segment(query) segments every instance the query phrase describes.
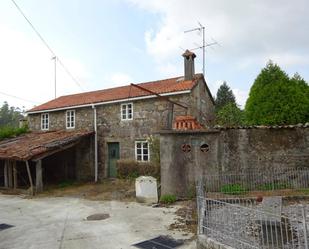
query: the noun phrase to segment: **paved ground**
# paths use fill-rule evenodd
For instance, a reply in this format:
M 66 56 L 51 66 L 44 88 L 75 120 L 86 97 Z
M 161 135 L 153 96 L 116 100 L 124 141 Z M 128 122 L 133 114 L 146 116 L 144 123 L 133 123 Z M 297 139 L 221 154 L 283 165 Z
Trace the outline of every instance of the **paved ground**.
M 160 235 L 170 235 L 176 239 L 186 239 L 182 232 L 168 230 L 168 226 L 175 221 L 176 217 L 174 213 L 177 208 L 154 208 L 133 202 L 129 203 L 114 201 L 91 201 L 79 198 L 69 198 L 69 197 L 26 199 L 19 196 L 0 195 L 0 224 L 3 223 L 14 225 L 15 227 L 0 231 L 0 249 L 57 249 L 71 248 L 74 249 L 100 248 L 109 249 L 119 249 L 134 248 L 132 244 L 156 237 Z M 108 213 L 110 218 L 99 221 L 87 221 L 86 217 L 96 213 Z M 193 249 L 195 246 L 195 242 L 187 242 L 182 248 Z

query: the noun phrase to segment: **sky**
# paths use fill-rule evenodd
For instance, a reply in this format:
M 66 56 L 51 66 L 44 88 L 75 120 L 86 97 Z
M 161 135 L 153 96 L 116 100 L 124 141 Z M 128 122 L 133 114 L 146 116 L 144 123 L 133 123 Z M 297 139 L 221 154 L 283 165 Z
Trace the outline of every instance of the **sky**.
M 268 61 L 272 60 L 291 76 L 297 71 L 308 83 L 309 79 L 309 0 L 258 0 L 254 1 L 242 0 L 113 0 L 15 0 L 25 14 L 77 81 L 77 84 L 57 62 L 57 96 L 96 90 L 134 83 L 145 82 L 183 75 L 183 49 L 192 49 L 202 44 L 202 37 L 199 31 L 184 33 L 184 31 L 198 27 L 198 22 L 205 26 L 206 43 L 218 42 L 218 44 L 206 48 L 205 79 L 214 97 L 219 87 L 225 80 L 233 91 L 240 106 L 244 107 L 250 88 L 258 74 Z M 50 100 L 54 98 L 54 63 L 51 52 L 47 49 L 17 9 L 11 0 L 0 0 L 0 103 L 7 101 L 9 105 L 26 109 Z M 202 72 L 202 50 L 194 50 L 197 56 L 195 68 L 197 72 Z

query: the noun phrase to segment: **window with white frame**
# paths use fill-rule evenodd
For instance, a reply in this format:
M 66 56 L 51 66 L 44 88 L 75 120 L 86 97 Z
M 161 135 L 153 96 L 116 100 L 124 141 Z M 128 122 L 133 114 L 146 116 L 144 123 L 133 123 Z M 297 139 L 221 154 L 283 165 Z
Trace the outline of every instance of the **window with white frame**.
M 44 113 L 42 114 L 41 115 L 41 130 L 48 130 L 49 128 L 49 115 L 48 113 Z
M 139 161 L 149 161 L 150 158 L 149 153 L 149 145 L 147 141 L 136 141 L 135 144 L 135 152 L 136 160 Z
M 133 103 L 124 103 L 126 104 L 121 104 L 121 120 L 132 120 L 133 118 Z
M 66 128 L 69 129 L 75 128 L 75 110 L 68 110 L 66 113 Z

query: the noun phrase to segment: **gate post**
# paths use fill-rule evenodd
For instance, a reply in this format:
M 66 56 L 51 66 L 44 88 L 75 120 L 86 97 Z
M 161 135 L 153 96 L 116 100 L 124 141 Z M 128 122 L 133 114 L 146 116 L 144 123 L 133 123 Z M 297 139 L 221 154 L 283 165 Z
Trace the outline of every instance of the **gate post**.
M 308 234 L 307 230 L 306 217 L 306 212 L 304 207 L 302 204 L 302 216 L 303 222 L 304 236 L 305 248 L 309 248 L 308 245 L 308 236 L 307 238 Z

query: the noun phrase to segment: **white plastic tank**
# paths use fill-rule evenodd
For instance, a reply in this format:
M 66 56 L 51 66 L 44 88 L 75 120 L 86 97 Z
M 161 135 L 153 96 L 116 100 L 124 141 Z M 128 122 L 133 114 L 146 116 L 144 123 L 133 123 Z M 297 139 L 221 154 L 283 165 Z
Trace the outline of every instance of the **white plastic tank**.
M 154 177 L 148 176 L 141 176 L 137 178 L 136 179 L 135 184 L 136 194 L 136 198 L 138 202 L 151 203 L 157 203 L 158 201 L 157 182 L 157 181 Z

